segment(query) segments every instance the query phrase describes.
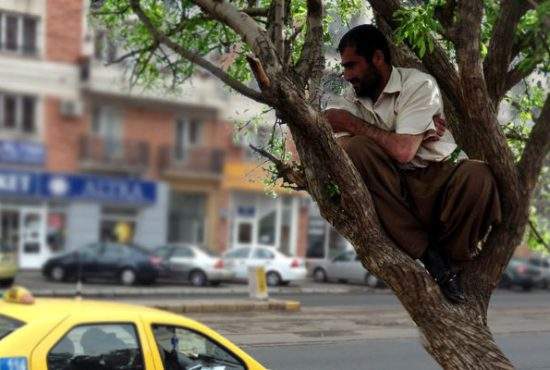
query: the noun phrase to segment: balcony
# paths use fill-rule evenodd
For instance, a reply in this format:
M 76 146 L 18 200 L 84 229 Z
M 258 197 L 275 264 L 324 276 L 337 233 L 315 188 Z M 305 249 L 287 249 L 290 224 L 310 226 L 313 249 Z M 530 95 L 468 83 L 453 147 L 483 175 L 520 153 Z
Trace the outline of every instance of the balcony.
M 111 139 L 105 138 L 95 135 L 85 135 L 81 137 L 79 158 L 81 169 L 87 171 L 139 175 L 143 173 L 148 169 L 149 161 L 149 146 L 146 142 L 126 140 Z
M 206 179 L 217 180 L 221 179 L 223 169 L 225 153 L 224 150 L 205 147 L 192 147 L 183 149 L 172 146 L 159 147 L 159 168 L 162 174 L 166 176 L 172 176 L 193 179 Z

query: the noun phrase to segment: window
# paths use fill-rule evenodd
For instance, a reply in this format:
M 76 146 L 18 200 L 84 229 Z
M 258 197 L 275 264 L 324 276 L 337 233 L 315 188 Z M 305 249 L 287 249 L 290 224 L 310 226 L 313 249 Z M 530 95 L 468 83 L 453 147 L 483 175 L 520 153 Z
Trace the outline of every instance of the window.
M 258 259 L 273 259 L 275 258 L 275 254 L 272 252 L 266 249 L 262 248 L 259 248 L 255 250 L 253 258 Z
M 29 134 L 36 132 L 36 98 L 32 96 L 0 92 L 0 129 Z
M 66 229 L 67 223 L 66 214 L 64 210 L 57 210 L 53 209 L 48 212 L 47 221 L 47 244 L 49 248 L 52 252 L 58 252 L 63 251 L 65 247 L 66 233 Z
M 207 199 L 204 194 L 190 193 L 184 193 L 172 192 L 170 196 L 170 205 L 168 237 L 168 242 L 173 243 L 205 244 L 205 231 L 206 205 Z
M 95 106 L 92 112 L 92 132 L 97 140 L 98 138 L 97 144 L 101 146 L 106 158 L 114 158 L 121 157 L 124 151 L 122 139 L 122 115 L 118 108 L 111 106 Z
M 95 244 L 91 244 L 87 245 L 79 250 L 80 255 L 85 258 L 97 258 L 97 256 L 103 252 L 103 245 L 98 243 L 93 243 Z
M 348 262 L 353 260 L 355 256 L 355 252 L 347 252 L 337 256 L 334 260 L 334 261 L 341 262 Z
M 4 338 L 5 337 L 16 330 L 24 325 L 24 323 L 20 321 L 1 315 L 0 316 L 0 339 Z
M 252 223 L 248 222 L 241 222 L 243 223 L 239 223 L 238 227 L 237 242 L 241 244 L 248 244 L 252 243 L 252 233 L 253 227 Z
M 248 248 L 240 248 L 230 252 L 225 255 L 226 258 L 248 258 L 248 257 L 250 253 L 250 249 Z
M 101 30 L 95 31 L 94 40 L 94 56 L 96 60 L 101 61 L 105 63 L 111 63 L 116 59 L 117 55 L 117 47 L 113 39 L 109 36 L 107 31 Z
M 22 14 L 8 13 L 0 12 L 0 50 L 2 50 L 29 55 L 33 55 L 37 53 L 38 45 L 38 18 Z
M 175 159 L 183 160 L 187 157 L 187 153 L 189 148 L 193 146 L 199 145 L 201 142 L 201 125 L 197 120 L 193 120 L 189 121 L 186 117 L 180 117 L 176 122 L 175 145 Z
M 246 369 L 242 361 L 219 344 L 208 338 L 196 332 L 183 328 L 164 325 L 154 325 L 153 330 L 158 349 L 165 369 L 181 370 L 190 369 L 212 369 L 235 370 L 244 370 Z
M 125 257 L 128 253 L 128 251 L 124 245 L 116 244 L 107 244 L 103 252 L 102 257 L 103 257 L 107 259 L 119 259 Z
M 173 247 L 168 246 L 162 246 L 164 247 L 160 247 L 155 250 L 154 249 L 154 254 L 159 257 L 160 257 L 164 260 L 168 259 L 171 256 Z
M 193 252 L 190 248 L 184 247 L 176 247 L 172 256 L 172 257 L 185 258 L 190 258 L 194 257 L 194 253 Z
M 275 245 L 276 219 L 275 220 L 276 215 L 276 211 L 274 210 L 260 218 L 259 222 L 258 233 L 258 241 L 260 244 L 273 246 Z
M 141 370 L 145 369 L 143 358 L 136 331 L 134 326 L 130 324 L 109 324 L 105 325 L 84 325 L 73 328 L 52 348 L 47 357 L 47 366 L 49 370 L 59 369 L 68 370 L 97 369 L 121 370 L 125 369 Z
M 135 233 L 137 212 L 135 209 L 127 208 L 104 207 L 102 211 L 102 217 L 100 225 L 100 241 L 105 242 L 117 242 L 127 244 L 132 243 Z

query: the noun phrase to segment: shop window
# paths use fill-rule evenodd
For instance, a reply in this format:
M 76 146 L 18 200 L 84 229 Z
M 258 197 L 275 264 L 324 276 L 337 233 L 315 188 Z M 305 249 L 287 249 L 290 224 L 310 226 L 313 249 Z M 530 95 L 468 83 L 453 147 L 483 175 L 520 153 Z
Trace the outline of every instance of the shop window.
M 103 207 L 100 227 L 100 236 L 99 238 L 101 242 L 115 242 L 127 244 L 132 243 L 134 239 L 137 212 L 135 209 L 121 208 Z
M 61 211 L 51 211 L 48 213 L 47 224 L 47 244 L 51 252 L 60 252 L 65 249 L 66 231 L 66 223 L 67 221 L 65 212 Z
M 252 243 L 252 234 L 253 226 L 251 223 L 247 222 L 245 223 L 240 223 L 238 226 L 238 235 L 237 233 L 238 238 L 237 242 L 240 244 L 248 244 Z
M 4 92 L 0 92 L 0 129 L 29 134 L 36 132 L 36 107 L 37 101 L 35 97 L 27 95 L 21 95 Z
M 280 230 L 280 241 L 279 250 L 284 253 L 289 255 L 293 253 L 291 253 L 291 243 L 290 236 L 291 238 L 292 218 L 292 198 L 287 196 L 283 196 L 281 201 L 282 203 L 282 212 Z
M 260 218 L 259 222 L 258 233 L 258 243 L 263 245 L 267 245 L 274 246 L 275 242 L 275 237 L 276 229 L 275 225 L 276 221 L 276 211 L 273 211 Z
M 245 370 L 246 368 L 242 361 L 235 356 L 222 346 L 203 335 L 188 329 L 179 327 L 164 325 L 153 325 L 153 331 L 158 350 L 165 369 L 215 369 L 238 370 Z
M 14 52 L 27 55 L 33 55 L 37 54 L 38 48 L 38 18 L 22 14 L 0 12 L 0 50 Z
M 107 324 L 105 325 L 81 325 L 72 329 L 52 348 L 47 357 L 47 368 L 51 370 L 58 369 L 71 370 L 94 369 L 102 369 L 119 370 L 128 369 L 141 370 L 145 369 L 142 351 L 140 347 L 135 327 L 130 324 Z
M 168 228 L 168 239 L 170 243 L 185 243 L 203 245 L 205 241 L 205 227 L 206 207 L 207 197 L 203 194 L 183 193 L 171 192 Z

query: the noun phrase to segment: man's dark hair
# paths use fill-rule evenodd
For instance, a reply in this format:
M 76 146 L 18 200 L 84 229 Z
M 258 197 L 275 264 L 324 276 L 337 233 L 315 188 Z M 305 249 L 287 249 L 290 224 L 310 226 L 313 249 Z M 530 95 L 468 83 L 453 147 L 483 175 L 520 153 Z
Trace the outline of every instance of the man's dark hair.
M 387 64 L 391 64 L 391 57 L 388 42 L 385 36 L 379 29 L 372 25 L 368 24 L 357 26 L 348 31 L 340 40 L 337 50 L 341 53 L 348 47 L 354 47 L 357 54 L 364 57 L 370 64 L 375 50 L 381 50 L 384 56 L 385 61 Z

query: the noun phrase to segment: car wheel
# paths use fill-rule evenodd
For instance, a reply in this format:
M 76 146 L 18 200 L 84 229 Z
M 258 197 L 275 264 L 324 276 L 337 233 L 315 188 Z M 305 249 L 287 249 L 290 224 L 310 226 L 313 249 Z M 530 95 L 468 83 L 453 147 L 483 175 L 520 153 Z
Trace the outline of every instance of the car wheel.
M 119 276 L 121 285 L 130 286 L 135 284 L 137 279 L 136 274 L 131 268 L 126 268 L 121 271 L 121 272 Z
M 206 285 L 208 281 L 206 276 L 205 273 L 199 270 L 196 270 L 191 272 L 189 276 L 189 280 L 192 286 L 196 286 L 197 287 Z
M 281 281 L 282 280 L 280 274 L 274 271 L 271 271 L 266 274 L 266 281 L 268 286 L 276 286 L 280 285 Z
M 10 287 L 12 284 L 13 286 L 14 278 L 7 278 L 5 279 L 0 280 L 0 287 Z
M 314 281 L 319 282 L 325 282 L 327 281 L 327 277 L 326 273 L 324 269 L 319 267 L 314 270 L 313 275 Z
M 375 288 L 379 286 L 379 280 L 375 275 L 368 273 L 367 273 L 365 277 L 365 283 L 368 287 Z
M 50 271 L 50 275 L 51 279 L 57 282 L 60 282 L 66 279 L 66 272 L 64 268 L 62 266 L 56 265 L 57 266 L 53 266 Z

